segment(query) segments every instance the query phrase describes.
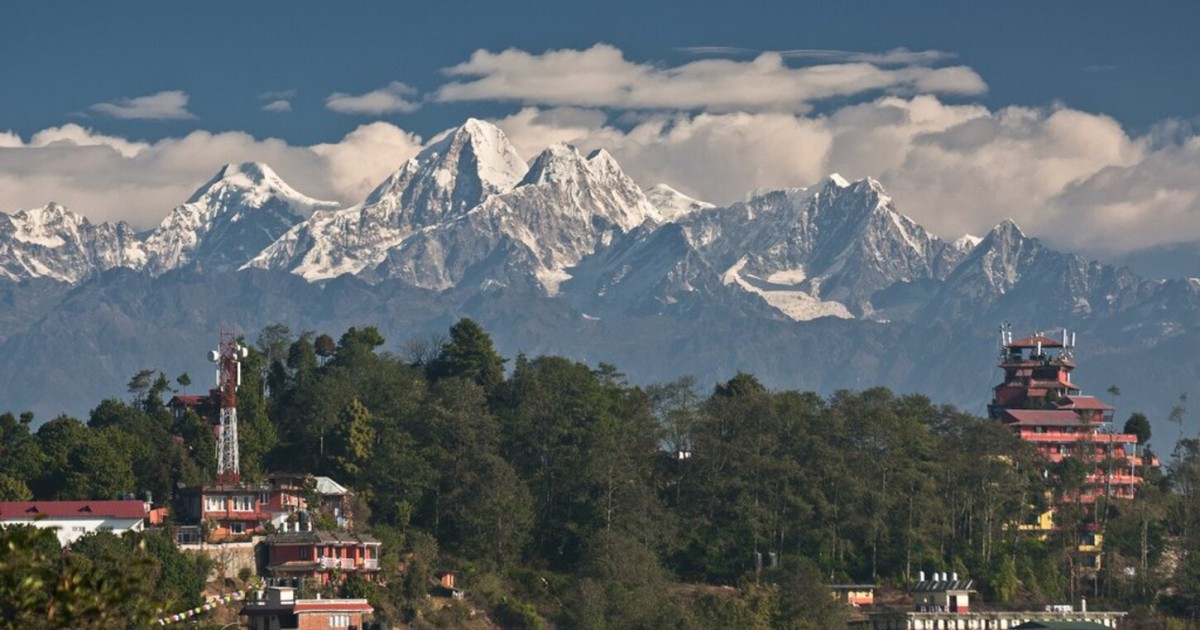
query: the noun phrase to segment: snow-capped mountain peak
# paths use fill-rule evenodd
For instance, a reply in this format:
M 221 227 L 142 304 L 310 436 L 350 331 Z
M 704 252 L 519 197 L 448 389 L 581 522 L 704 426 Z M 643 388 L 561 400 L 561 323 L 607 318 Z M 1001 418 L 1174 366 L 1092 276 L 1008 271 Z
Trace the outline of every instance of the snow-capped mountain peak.
M 509 190 L 519 182 L 527 169 L 527 165 L 517 152 L 501 129 L 490 123 L 470 117 L 455 134 L 465 142 L 469 141 L 476 161 L 476 165 L 480 179 L 491 192 L 501 192 Z
M 510 190 L 525 176 L 528 167 L 499 128 L 485 121 L 472 118 L 438 138 L 416 156 L 408 160 L 373 190 L 363 203 L 343 210 L 317 213 L 304 223 L 295 227 L 249 262 L 245 266 L 289 270 L 311 281 L 323 280 L 345 274 L 359 274 L 378 266 L 391 250 L 417 231 L 461 219 L 487 199 Z
M 285 182 L 268 165 L 257 162 L 244 162 L 225 164 L 212 179 L 194 192 L 184 205 L 195 204 L 208 210 L 237 207 L 259 209 L 274 199 L 286 202 L 291 213 L 304 219 L 319 209 L 327 209 L 338 205 L 333 202 L 316 200 L 300 193 Z
M 528 170 L 519 186 L 543 184 L 555 184 L 564 185 L 587 180 L 587 163 L 577 149 L 572 145 L 565 143 L 556 143 L 546 148 L 533 159 Z
M 490 196 L 511 190 L 525 175 L 528 167 L 499 128 L 487 122 L 472 118 L 435 141 L 402 167 L 367 199 L 364 205 L 389 204 L 389 211 L 395 211 L 394 224 L 403 230 L 435 224 L 447 218 L 464 214 Z
M 145 241 L 148 254 L 147 269 L 153 276 L 195 262 L 220 270 L 237 269 L 295 225 L 319 210 L 329 210 L 339 206 L 336 202 L 320 201 L 303 195 L 287 184 L 265 164 L 247 162 L 223 166 L 217 175 L 194 193 L 188 202 L 174 208 Z
M 967 233 L 955 240 L 952 244 L 954 248 L 961 251 L 968 252 L 979 244 L 983 240 L 982 237 L 977 236 Z
M 648 200 L 658 211 L 664 222 L 671 222 L 697 211 L 714 207 L 713 204 L 695 199 L 682 193 L 666 184 L 660 183 L 646 190 L 645 193 Z
M 145 262 L 145 253 L 133 230 L 126 223 L 109 223 L 93 224 L 84 217 L 54 202 L 42 207 L 22 210 L 10 215 L 0 213 L 0 277 L 12 280 L 42 277 L 68 283 L 76 283 L 99 272 L 118 266 L 139 267 Z
M 1026 236 L 1016 222 L 1011 218 L 1006 218 L 994 227 L 990 233 L 998 234 L 1010 237 L 1015 236 L 1024 238 Z
M 80 228 L 88 223 L 87 219 L 66 209 L 63 205 L 53 202 L 40 208 L 22 209 L 10 216 L 10 220 L 13 228 L 12 237 L 20 241 L 52 248 L 62 245 L 64 241 L 62 232 L 66 231 L 70 234 L 76 234 Z

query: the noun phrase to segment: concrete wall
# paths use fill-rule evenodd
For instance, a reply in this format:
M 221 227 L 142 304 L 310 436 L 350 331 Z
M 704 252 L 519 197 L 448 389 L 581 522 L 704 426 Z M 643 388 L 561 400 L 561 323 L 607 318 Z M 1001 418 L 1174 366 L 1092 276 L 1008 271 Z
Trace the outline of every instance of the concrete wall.
M 257 540 L 253 542 L 223 543 L 209 543 L 178 545 L 181 550 L 208 555 L 213 561 L 213 567 L 208 577 L 209 581 L 227 578 L 236 578 L 243 568 L 248 568 L 254 576 L 258 574 L 257 550 L 259 543 Z

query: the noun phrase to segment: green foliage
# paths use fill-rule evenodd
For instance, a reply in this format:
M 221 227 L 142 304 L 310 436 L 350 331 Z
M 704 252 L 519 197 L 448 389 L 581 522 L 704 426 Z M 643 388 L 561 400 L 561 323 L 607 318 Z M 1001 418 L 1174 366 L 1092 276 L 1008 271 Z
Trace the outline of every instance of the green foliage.
M 1135 412 L 1126 421 L 1123 428 L 1123 433 L 1136 435 L 1138 445 L 1143 445 L 1147 443 L 1151 437 L 1151 427 L 1149 419 L 1143 413 Z
M 376 438 L 369 410 L 357 399 L 353 399 L 343 409 L 339 415 L 338 424 L 334 432 L 332 442 L 332 452 L 340 470 L 347 481 L 359 486 L 357 482 L 373 455 Z
M 636 540 L 618 533 L 603 530 L 596 533 L 589 542 L 581 571 L 582 577 L 577 584 L 572 600 L 579 604 L 567 610 L 568 626 L 582 628 L 670 628 L 684 615 L 681 607 L 670 597 L 668 576 L 654 552 Z
M 768 577 L 775 582 L 777 603 L 775 607 L 773 627 L 794 630 L 830 630 L 847 627 L 848 611 L 845 606 L 833 600 L 818 568 L 806 559 L 800 558 L 783 563 L 782 567 Z
M 252 481 L 261 480 L 266 472 L 265 462 L 269 453 L 278 443 L 278 434 L 275 426 L 269 418 L 266 400 L 264 394 L 265 389 L 264 376 L 266 369 L 263 356 L 257 349 L 251 348 L 246 357 L 242 359 L 242 381 L 237 392 L 237 404 L 240 470 L 243 477 Z
M 5 473 L 0 473 L 0 501 L 27 501 L 32 500 L 33 496 L 32 492 L 24 480 Z
M 141 558 L 126 558 L 116 571 L 108 570 L 82 553 L 63 554 L 58 548 L 54 533 L 50 530 L 28 527 L 0 528 L 0 628 L 70 628 L 82 630 L 108 628 L 132 628 L 148 626 L 154 617 L 156 599 L 152 597 L 153 577 L 145 569 L 148 562 Z
M 473 320 L 464 317 L 449 330 L 450 340 L 442 346 L 440 353 L 429 365 L 427 371 L 432 381 L 450 377 L 457 377 L 472 380 L 487 392 L 491 392 L 503 379 L 503 365 L 504 361 L 495 350 L 490 336 Z
M 542 630 L 545 626 L 545 622 L 532 605 L 518 601 L 514 598 L 504 597 L 496 607 L 494 612 L 499 623 L 506 629 L 519 630 Z
M 1089 468 L 1071 457 L 1058 465 L 1041 460 L 1004 425 L 881 388 L 830 395 L 769 390 L 752 375 L 740 373 L 702 396 L 691 378 L 640 389 L 612 365 L 589 366 L 560 357 L 516 357 L 509 379 L 487 333 L 465 318 L 437 341 L 411 346 L 408 359 L 390 355 L 375 327 L 350 328 L 338 338 L 274 325 L 264 329 L 244 363 L 238 410 L 243 472 L 251 480 L 275 469 L 327 474 L 352 488 L 354 523 L 385 542 L 378 584 L 352 577 L 338 587 L 343 595 L 370 598 L 383 620 L 420 627 L 463 624 L 465 606 L 434 612 L 427 599 L 436 569 L 456 568 L 476 606 L 482 601 L 504 627 L 653 628 L 843 628 L 846 612 L 827 595 L 827 580 L 905 584 L 919 570 L 953 570 L 975 578 L 989 601 L 1061 600 L 1081 594 L 1071 551 L 1078 542 L 1077 525 L 1107 522 L 1105 571 L 1096 582 L 1107 599 L 1186 616 L 1200 612 L 1200 476 L 1200 440 L 1181 440 L 1167 474 L 1148 469 L 1137 500 L 1058 509 L 1059 530 L 1042 541 L 1018 529 L 1056 498 L 1075 497 L 1085 486 Z M 148 491 L 168 503 L 179 487 L 211 481 L 215 446 L 211 420 L 190 413 L 174 418 L 162 404 L 170 386 L 160 371 L 144 370 L 130 379 L 131 400 L 103 400 L 84 423 L 60 416 L 31 433 L 31 417 L 0 413 L 0 499 L 109 499 L 118 493 Z M 32 565 L 79 572 L 83 581 L 135 569 L 156 591 L 135 584 L 115 608 L 132 615 L 148 598 L 186 608 L 198 603 L 208 561 L 180 553 L 158 532 L 124 538 L 99 536 L 84 538 L 68 563 L 55 548 L 21 556 Z M 1145 445 L 1150 425 L 1135 413 L 1125 427 Z M 755 554 L 780 561 L 756 571 Z M 333 528 L 336 522 L 321 515 L 318 525 Z M 1171 420 L 1183 420 L 1183 399 Z

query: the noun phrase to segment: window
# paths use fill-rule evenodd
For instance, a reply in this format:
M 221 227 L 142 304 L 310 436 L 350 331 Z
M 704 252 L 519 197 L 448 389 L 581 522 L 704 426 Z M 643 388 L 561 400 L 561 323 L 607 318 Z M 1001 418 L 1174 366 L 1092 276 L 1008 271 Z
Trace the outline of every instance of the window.
M 86 527 L 82 526 L 73 526 L 72 528 L 72 532 L 81 533 L 86 532 Z
M 230 525 L 230 530 L 232 534 L 244 534 L 246 530 L 244 523 L 240 522 L 235 522 Z
M 244 496 L 237 496 L 233 497 L 233 510 L 247 512 L 254 510 L 254 496 L 242 495 Z
M 350 619 L 349 615 L 339 614 L 337 615 L 331 615 L 329 618 L 329 626 L 332 628 L 344 628 L 350 625 Z
M 226 497 L 222 496 L 205 496 L 205 511 L 210 512 L 225 511 L 225 505 Z

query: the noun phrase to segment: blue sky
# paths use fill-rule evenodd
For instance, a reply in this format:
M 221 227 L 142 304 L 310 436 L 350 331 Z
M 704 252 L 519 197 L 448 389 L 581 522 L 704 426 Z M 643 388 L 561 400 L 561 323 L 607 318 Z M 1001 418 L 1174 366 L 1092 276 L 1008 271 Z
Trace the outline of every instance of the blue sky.
M 165 2 L 77 3 L 6 2 L 0 34 L 0 212 L 60 201 L 95 220 L 127 219 L 142 228 L 152 224 L 227 161 L 264 160 L 302 192 L 350 203 L 433 136 L 471 116 L 493 120 L 507 131 L 527 159 L 553 140 L 609 149 L 643 186 L 663 181 L 696 196 L 725 203 L 761 186 L 810 185 L 829 172 L 881 178 L 903 211 L 944 236 L 983 231 L 1009 215 L 1030 232 L 1067 247 L 1129 250 L 1200 241 L 1196 169 L 1200 167 L 1200 82 L 1194 80 L 1200 49 L 1192 30 L 1200 21 L 1200 3 L 1162 2 L 1149 9 L 1122 2 L 837 2 L 594 2 Z

